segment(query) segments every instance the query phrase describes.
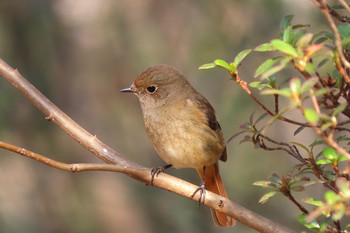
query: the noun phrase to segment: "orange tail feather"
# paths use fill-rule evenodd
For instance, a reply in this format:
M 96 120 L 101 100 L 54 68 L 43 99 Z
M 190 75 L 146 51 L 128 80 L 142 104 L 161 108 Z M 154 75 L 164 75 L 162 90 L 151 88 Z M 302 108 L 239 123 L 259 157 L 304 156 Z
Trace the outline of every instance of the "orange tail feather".
M 219 171 L 218 163 L 215 164 L 211 166 L 206 166 L 205 177 L 205 183 L 206 189 L 217 194 L 226 198 L 228 197 L 223 184 Z M 212 216 L 214 221 L 216 225 L 229 227 L 230 226 L 234 226 L 236 222 L 236 220 L 229 216 L 223 213 L 213 209 L 211 209 Z M 199 174 L 202 180 L 203 177 L 203 168 L 199 169 L 197 169 L 198 174 Z

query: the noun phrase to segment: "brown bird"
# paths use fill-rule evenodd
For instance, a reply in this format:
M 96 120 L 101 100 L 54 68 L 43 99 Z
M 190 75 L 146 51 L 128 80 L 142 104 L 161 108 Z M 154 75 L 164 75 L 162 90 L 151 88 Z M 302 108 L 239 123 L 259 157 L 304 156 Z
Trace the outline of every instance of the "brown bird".
M 213 192 L 224 197 L 227 197 L 219 172 L 218 160 L 227 161 L 227 156 L 225 143 L 221 129 L 215 115 L 215 111 L 208 101 L 192 87 L 185 77 L 177 70 L 171 66 L 167 65 L 157 65 L 148 68 L 141 73 L 130 87 L 120 91 L 134 93 L 139 99 L 142 109 L 145 126 L 148 135 L 159 156 L 169 165 L 152 170 L 152 181 L 155 175 L 169 167 L 173 166 L 177 168 L 195 168 L 199 174 L 202 180 L 200 191 L 200 203 L 203 193 L 203 200 L 205 197 L 205 189 Z M 234 226 L 235 220 L 223 213 L 212 209 L 212 214 L 214 222 L 219 226 Z

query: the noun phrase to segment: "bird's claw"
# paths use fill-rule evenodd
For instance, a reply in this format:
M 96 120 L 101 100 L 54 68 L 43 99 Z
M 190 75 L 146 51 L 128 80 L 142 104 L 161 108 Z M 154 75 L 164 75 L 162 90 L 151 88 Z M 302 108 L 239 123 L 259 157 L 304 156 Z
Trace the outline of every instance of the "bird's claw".
M 205 184 L 203 181 L 200 185 L 200 187 L 196 189 L 194 193 L 189 197 L 192 199 L 193 199 L 197 192 L 199 192 L 199 196 L 198 201 L 199 207 L 202 203 L 203 205 L 205 201 L 206 191 Z
M 153 186 L 154 178 L 158 176 L 159 173 L 163 172 L 167 169 L 173 166 L 170 164 L 167 165 L 155 168 L 154 167 L 151 171 L 151 186 Z

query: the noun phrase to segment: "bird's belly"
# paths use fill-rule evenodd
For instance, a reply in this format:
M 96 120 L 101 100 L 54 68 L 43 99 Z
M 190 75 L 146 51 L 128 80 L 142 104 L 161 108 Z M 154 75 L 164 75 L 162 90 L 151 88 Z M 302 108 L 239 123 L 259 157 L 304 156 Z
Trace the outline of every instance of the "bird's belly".
M 200 167 L 211 165 L 217 162 L 223 151 L 225 146 L 221 135 L 217 135 L 209 126 L 199 121 L 180 119 L 173 119 L 165 120 L 164 120 L 146 126 L 149 137 L 156 150 L 160 156 L 166 163 L 171 164 L 175 167 L 180 168 L 202 168 Z

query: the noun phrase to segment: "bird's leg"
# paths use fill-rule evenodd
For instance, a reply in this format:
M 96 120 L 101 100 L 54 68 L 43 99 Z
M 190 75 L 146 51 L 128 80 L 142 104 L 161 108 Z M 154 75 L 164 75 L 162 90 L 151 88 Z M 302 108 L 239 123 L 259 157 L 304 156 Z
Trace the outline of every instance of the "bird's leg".
M 200 192 L 199 195 L 198 201 L 199 205 L 203 203 L 204 205 L 205 200 L 206 192 L 205 194 L 206 189 L 205 184 L 205 174 L 206 168 L 204 165 L 203 170 L 203 175 L 201 183 L 199 188 L 196 189 L 194 193 L 189 197 L 192 199 L 193 199 L 193 198 L 197 192 Z
M 167 169 L 173 166 L 172 164 L 169 164 L 167 165 L 155 168 L 152 169 L 151 174 L 151 186 L 153 186 L 153 182 L 155 177 L 158 176 L 159 173 L 163 172 Z

